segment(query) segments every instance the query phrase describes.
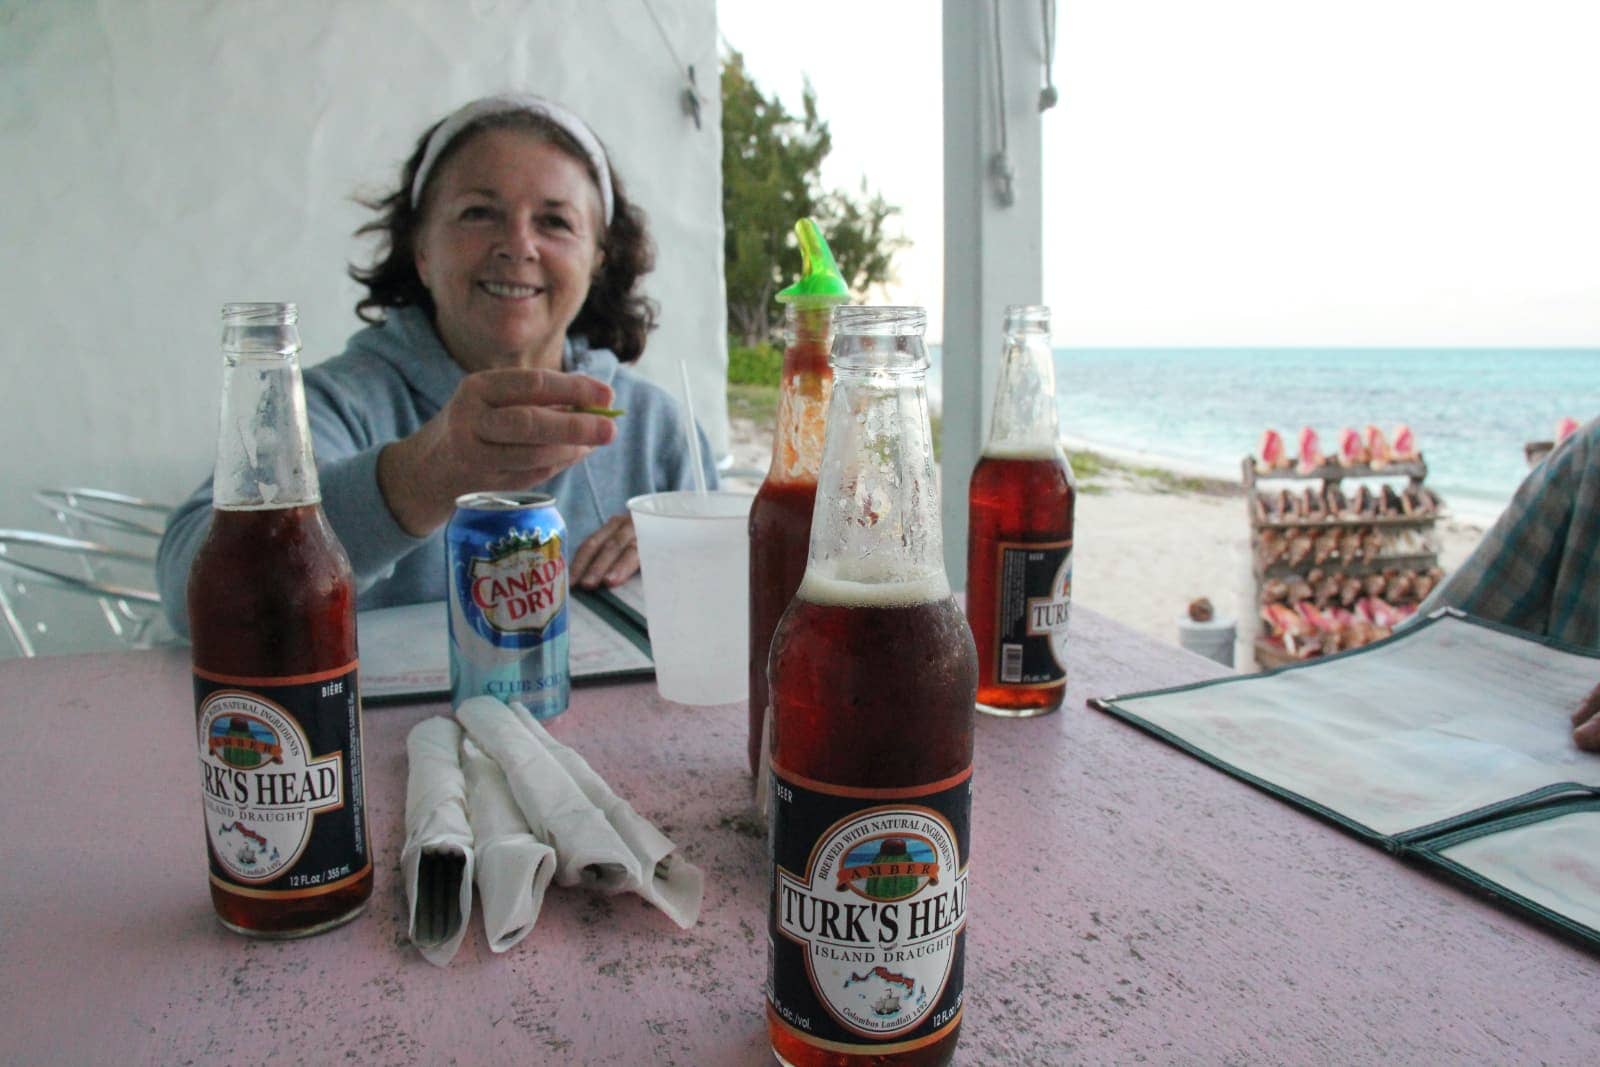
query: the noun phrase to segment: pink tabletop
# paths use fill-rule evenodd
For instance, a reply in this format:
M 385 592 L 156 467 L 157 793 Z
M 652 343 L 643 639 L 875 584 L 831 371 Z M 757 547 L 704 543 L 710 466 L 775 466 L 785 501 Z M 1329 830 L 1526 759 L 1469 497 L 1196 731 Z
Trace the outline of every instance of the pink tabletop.
M 0 870 L 0 1059 L 9 1062 L 262 1062 L 748 1064 L 769 1062 L 763 1012 L 765 953 L 764 838 L 749 815 L 743 705 L 698 710 L 661 701 L 650 684 L 580 689 L 553 728 L 707 872 L 709 886 L 699 926 L 685 932 L 638 900 L 552 887 L 533 935 L 501 957 L 488 952 L 477 923 L 449 968 L 430 966 L 408 945 L 397 863 L 402 842 L 406 730 L 443 704 L 367 709 L 367 795 L 378 864 L 374 896 L 361 919 L 328 935 L 291 943 L 252 942 L 221 929 L 208 901 L 186 654 L 181 650 L 0 662 L 0 815 L 7 860 Z M 1074 616 L 1072 683 L 1064 712 L 1033 721 L 980 720 L 975 774 L 966 1014 L 957 1063 L 1595 1063 L 1600 1056 L 1600 958 L 1280 803 L 1084 705 L 1085 699 L 1215 675 L 1215 665 L 1081 610 Z

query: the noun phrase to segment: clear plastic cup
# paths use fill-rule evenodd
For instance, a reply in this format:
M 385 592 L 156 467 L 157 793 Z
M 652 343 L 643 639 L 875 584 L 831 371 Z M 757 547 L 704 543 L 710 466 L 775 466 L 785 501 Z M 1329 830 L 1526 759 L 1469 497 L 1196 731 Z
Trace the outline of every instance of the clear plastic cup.
M 636 496 L 628 501 L 637 537 L 650 638 L 658 690 L 667 700 L 690 705 L 724 704 L 748 698 L 748 519 L 753 493 L 675 491 Z

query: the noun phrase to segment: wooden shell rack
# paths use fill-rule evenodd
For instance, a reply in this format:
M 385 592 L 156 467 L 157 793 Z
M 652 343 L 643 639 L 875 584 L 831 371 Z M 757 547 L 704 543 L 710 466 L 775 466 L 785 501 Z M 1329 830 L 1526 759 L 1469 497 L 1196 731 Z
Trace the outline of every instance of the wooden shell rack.
M 1313 494 L 1326 501 L 1332 489 L 1349 501 L 1360 490 L 1351 484 L 1366 486 L 1369 493 L 1382 494 L 1387 486 L 1393 499 L 1401 493 L 1420 494 L 1428 471 L 1420 454 L 1416 459 L 1392 462 L 1379 468 L 1328 463 L 1304 474 L 1295 467 L 1261 472 L 1253 455 L 1242 460 L 1242 478 L 1250 524 L 1256 634 L 1253 644 L 1257 664 L 1264 669 L 1302 661 L 1273 640 L 1259 610 L 1267 601 L 1266 588 L 1272 581 L 1308 582 L 1316 569 L 1346 579 L 1362 579 L 1394 571 L 1424 572 L 1437 568 L 1437 546 L 1429 535 L 1443 506 L 1434 493 L 1426 492 L 1432 506 L 1413 514 L 1359 514 L 1352 510 L 1288 516 L 1263 515 L 1262 493 L 1280 498 L 1284 491 L 1302 494 L 1314 484 Z M 1264 563 L 1264 540 L 1274 545 L 1309 536 L 1314 549 Z M 1396 605 L 1415 604 L 1421 597 L 1406 594 L 1390 602 Z M 1345 551 L 1359 542 L 1362 550 Z M 1403 489 L 1394 488 L 1403 479 Z

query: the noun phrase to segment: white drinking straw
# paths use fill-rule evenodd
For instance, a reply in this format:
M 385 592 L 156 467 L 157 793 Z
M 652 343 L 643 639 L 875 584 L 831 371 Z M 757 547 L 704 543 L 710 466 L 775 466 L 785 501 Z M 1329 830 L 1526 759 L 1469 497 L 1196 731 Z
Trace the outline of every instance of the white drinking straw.
M 707 490 L 694 414 L 688 369 L 686 360 L 680 360 L 680 367 L 683 395 L 683 428 L 686 439 L 696 491 L 703 495 Z

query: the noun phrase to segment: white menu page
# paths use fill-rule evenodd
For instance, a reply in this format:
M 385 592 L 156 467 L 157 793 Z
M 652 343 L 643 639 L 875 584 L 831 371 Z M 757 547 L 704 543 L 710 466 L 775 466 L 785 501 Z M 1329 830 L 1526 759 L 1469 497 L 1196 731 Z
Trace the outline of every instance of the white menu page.
M 449 688 L 449 641 L 445 601 L 437 601 L 358 613 L 361 694 L 365 700 L 423 699 L 447 695 Z M 610 676 L 646 675 L 654 669 L 650 655 L 594 611 L 580 597 L 569 597 L 569 668 L 573 681 Z

